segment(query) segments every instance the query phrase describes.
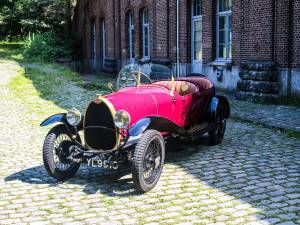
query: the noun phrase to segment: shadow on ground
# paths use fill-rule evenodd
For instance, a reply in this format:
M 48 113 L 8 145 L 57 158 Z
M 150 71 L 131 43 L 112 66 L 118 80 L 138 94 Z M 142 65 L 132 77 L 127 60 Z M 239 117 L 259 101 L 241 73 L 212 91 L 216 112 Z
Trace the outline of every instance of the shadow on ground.
M 116 172 L 108 171 L 98 168 L 92 168 L 85 165 L 82 165 L 76 176 L 66 181 L 58 182 L 50 177 L 48 175 L 46 170 L 43 165 L 34 167 L 23 170 L 13 174 L 5 178 L 5 181 L 11 181 L 18 180 L 26 183 L 35 184 L 46 184 L 52 187 L 56 187 L 63 188 L 62 184 L 66 183 L 71 184 L 75 184 L 82 185 L 83 188 L 79 189 L 88 194 L 94 194 L 98 192 L 112 196 L 124 196 L 135 195 L 137 194 L 134 190 L 133 182 L 131 176 L 130 165 L 124 168 L 124 171 L 118 171 Z M 174 162 L 168 158 L 176 158 L 176 155 L 186 152 L 185 148 L 192 146 L 201 142 L 203 144 L 208 144 L 208 138 L 203 138 L 197 142 L 191 143 L 179 144 L 179 142 L 174 142 L 167 144 L 166 149 L 166 159 L 165 163 L 172 163 Z M 197 150 L 192 150 L 187 154 L 197 154 Z
M 223 144 L 218 146 L 209 146 L 208 137 L 204 137 L 198 141 L 193 143 L 171 143 L 167 147 L 166 163 L 175 165 L 184 169 L 187 173 L 191 174 L 201 182 L 206 184 L 233 197 L 236 200 L 240 200 L 249 203 L 255 208 L 259 208 L 263 210 L 266 215 L 285 213 L 284 208 L 288 206 L 286 202 L 290 199 L 285 195 L 297 193 L 297 179 L 296 175 L 298 165 L 293 164 L 294 155 L 290 155 L 283 151 L 279 152 L 271 148 L 263 149 L 269 144 L 260 141 L 252 143 L 248 142 L 239 146 L 233 146 L 232 141 L 236 140 L 235 137 L 225 139 Z M 119 179 L 118 175 L 114 176 L 110 175 L 105 175 L 102 170 L 91 168 L 83 167 L 78 174 L 78 176 L 65 182 L 67 184 L 77 184 L 81 190 L 87 194 L 93 194 L 97 192 L 110 196 L 126 197 L 127 196 L 137 195 L 134 190 L 133 183 L 130 175 Z M 47 175 L 43 166 L 39 166 L 21 171 L 6 177 L 6 181 L 18 180 L 29 183 L 36 184 L 45 184 L 62 188 L 66 188 L 62 183 L 56 182 Z M 240 132 L 240 141 L 242 142 L 249 138 L 254 129 L 247 133 Z M 130 173 L 127 170 L 125 175 Z M 289 174 L 294 174 L 290 178 Z M 261 149 L 257 148 L 261 145 Z

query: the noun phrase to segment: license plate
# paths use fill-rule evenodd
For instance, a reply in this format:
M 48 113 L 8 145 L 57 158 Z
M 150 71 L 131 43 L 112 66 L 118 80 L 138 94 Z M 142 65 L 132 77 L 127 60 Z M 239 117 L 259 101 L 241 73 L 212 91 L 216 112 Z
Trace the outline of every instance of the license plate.
M 119 165 L 117 161 L 109 162 L 108 160 L 104 160 L 99 157 L 91 159 L 89 159 L 87 160 L 88 164 L 88 166 L 95 168 L 111 169 L 116 170 L 119 168 Z

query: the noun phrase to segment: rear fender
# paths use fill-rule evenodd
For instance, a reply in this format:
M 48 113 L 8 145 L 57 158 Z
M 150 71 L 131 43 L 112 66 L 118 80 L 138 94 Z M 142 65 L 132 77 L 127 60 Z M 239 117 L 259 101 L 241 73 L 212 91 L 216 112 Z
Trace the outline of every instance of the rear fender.
M 230 115 L 230 106 L 228 100 L 223 96 L 216 96 L 212 98 L 207 111 L 207 116 L 210 122 L 211 121 L 215 121 L 217 110 L 219 110 L 222 114 L 224 118 L 228 119 Z
M 133 125 L 129 130 L 129 136 L 133 137 L 138 136 L 147 130 L 152 129 L 157 131 L 160 132 L 172 133 L 182 135 L 188 135 L 188 132 L 183 128 L 179 126 L 175 123 L 165 118 L 161 117 L 152 116 L 150 117 L 146 117 L 142 119 Z

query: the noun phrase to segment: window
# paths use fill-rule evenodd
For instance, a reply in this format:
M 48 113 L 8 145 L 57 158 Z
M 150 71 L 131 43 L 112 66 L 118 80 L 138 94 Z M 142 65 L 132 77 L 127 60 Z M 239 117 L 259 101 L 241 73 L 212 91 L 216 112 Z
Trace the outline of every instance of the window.
M 142 14 L 142 29 L 143 35 L 142 34 L 143 43 L 142 41 L 143 47 L 143 58 L 150 58 L 150 42 L 149 25 L 149 10 L 145 8 Z
M 192 5 L 192 58 L 193 62 L 202 61 L 202 1 L 200 0 L 193 0 Z
M 135 57 L 135 53 L 134 38 L 135 33 L 134 20 L 134 14 L 131 12 L 129 15 L 129 52 L 130 60 L 133 61 L 134 61 Z
M 232 43 L 231 18 L 231 11 L 232 1 L 230 0 L 217 0 L 217 25 L 216 23 L 217 28 L 216 32 L 217 36 L 217 47 L 216 45 L 217 53 L 216 51 L 217 60 L 230 60 L 232 57 L 232 46 L 231 41 Z
M 101 40 L 100 38 L 101 42 L 101 48 L 100 52 L 101 50 L 102 59 L 102 63 L 104 66 L 106 54 L 106 30 L 105 21 L 103 18 L 100 22 Z

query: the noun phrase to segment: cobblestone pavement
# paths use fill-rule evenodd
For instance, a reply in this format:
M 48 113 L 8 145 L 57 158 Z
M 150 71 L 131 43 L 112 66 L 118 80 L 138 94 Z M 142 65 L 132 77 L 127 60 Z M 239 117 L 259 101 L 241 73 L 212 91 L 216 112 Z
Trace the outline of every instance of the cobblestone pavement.
M 231 108 L 232 112 L 232 116 L 244 120 L 258 123 L 272 127 L 283 129 L 291 130 L 296 132 L 300 132 L 300 108 L 292 106 L 278 105 L 258 104 L 250 102 L 236 100 L 234 96 L 228 93 L 220 92 L 226 96 L 230 101 Z
M 188 224 L 278 224 L 284 225 L 300 224 L 299 214 L 300 208 L 300 186 L 299 177 L 300 155 L 300 140 L 293 138 L 288 138 L 278 131 L 272 130 L 234 121 L 229 121 L 225 139 L 222 145 L 214 146 L 208 146 L 206 137 L 195 143 L 177 143 L 167 145 L 167 151 L 166 161 L 162 176 L 157 186 L 152 192 L 140 196 L 134 193 L 131 177 L 128 175 L 119 180 L 106 176 L 99 171 L 84 167 L 79 171 L 78 176 L 63 183 L 57 183 L 52 179 L 48 177 L 42 163 L 41 150 L 44 136 L 48 129 L 42 129 L 30 121 L 33 117 L 25 106 L 14 95 L 9 89 L 8 84 L 10 79 L 17 74 L 19 66 L 12 62 L 0 61 L 0 119 L 2 123 L 0 131 L 0 224 L 62 224 L 143 224 L 150 223 L 173 224 L 177 223 Z M 54 103 L 49 102 L 49 107 Z

